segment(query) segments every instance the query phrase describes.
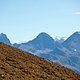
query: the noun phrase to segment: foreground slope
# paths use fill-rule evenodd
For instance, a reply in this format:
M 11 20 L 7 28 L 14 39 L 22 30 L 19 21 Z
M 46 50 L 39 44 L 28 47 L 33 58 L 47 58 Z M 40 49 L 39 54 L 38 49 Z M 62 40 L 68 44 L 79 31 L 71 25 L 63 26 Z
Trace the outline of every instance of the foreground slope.
M 2 43 L 0 43 L 0 80 L 80 80 L 80 76 L 76 74 L 76 73 L 69 69 L 57 64 L 51 62 L 47 60 L 45 60 L 29 53 L 24 52 L 20 50 L 4 44 Z

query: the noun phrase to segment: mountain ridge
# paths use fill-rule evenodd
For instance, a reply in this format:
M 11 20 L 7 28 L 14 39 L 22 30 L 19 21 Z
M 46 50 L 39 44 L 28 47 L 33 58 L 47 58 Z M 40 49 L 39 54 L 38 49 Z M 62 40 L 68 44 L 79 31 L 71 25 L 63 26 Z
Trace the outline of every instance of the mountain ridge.
M 37 37 L 30 41 L 25 43 L 17 44 L 18 43 L 13 44 L 13 46 L 18 48 L 24 51 L 29 52 L 40 57 L 51 60 L 52 61 L 65 66 L 72 69 L 73 70 L 80 74 L 80 66 L 79 68 L 80 64 L 79 66 L 80 62 L 80 51 L 79 47 L 80 47 L 79 45 L 80 41 L 80 33 L 78 32 L 73 33 L 69 38 L 62 43 L 58 42 L 58 40 L 56 41 L 46 33 L 42 32 L 43 33 L 40 33 Z M 66 43 L 64 46 L 65 41 Z

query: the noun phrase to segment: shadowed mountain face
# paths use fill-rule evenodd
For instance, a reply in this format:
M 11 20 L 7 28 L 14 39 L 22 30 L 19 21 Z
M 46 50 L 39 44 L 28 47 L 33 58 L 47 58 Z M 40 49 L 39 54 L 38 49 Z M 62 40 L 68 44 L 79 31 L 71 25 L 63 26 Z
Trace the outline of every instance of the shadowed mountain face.
M 76 73 L 69 69 L 62 66 L 49 61 L 38 57 L 26 52 L 24 52 L 20 50 L 13 47 L 11 47 L 5 44 L 1 43 L 0 44 L 0 80 L 79 80 L 80 78 L 80 76 L 76 74 Z
M 10 41 L 5 34 L 1 33 L 0 36 L 0 42 L 2 42 L 6 44 L 11 45 L 11 42 Z

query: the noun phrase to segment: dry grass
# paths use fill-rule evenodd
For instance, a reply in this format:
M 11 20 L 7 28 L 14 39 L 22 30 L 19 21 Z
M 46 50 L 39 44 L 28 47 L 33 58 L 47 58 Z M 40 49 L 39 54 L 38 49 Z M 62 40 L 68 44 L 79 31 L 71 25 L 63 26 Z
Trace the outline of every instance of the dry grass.
M 29 53 L 24 52 L 20 50 L 4 44 L 2 43 L 0 43 L 0 80 L 80 80 L 80 76 L 74 72 L 70 69 L 66 68 L 62 66 L 51 62 L 38 57 Z

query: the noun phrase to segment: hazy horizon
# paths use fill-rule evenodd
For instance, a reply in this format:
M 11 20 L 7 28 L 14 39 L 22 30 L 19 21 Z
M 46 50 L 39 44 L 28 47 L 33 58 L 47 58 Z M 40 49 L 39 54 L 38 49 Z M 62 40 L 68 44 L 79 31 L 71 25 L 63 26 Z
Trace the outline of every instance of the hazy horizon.
M 55 38 L 56 36 L 63 37 L 68 37 L 72 34 L 77 31 L 80 31 L 80 21 L 79 23 L 80 19 L 80 0 L 66 0 L 68 1 L 60 0 L 30 0 L 1 0 L 0 3 L 0 33 L 5 33 L 13 44 L 15 42 L 28 41 L 34 39 L 38 34 L 42 32 L 46 32 L 48 34 L 52 37 Z

